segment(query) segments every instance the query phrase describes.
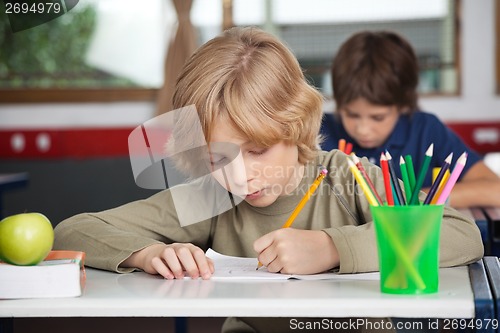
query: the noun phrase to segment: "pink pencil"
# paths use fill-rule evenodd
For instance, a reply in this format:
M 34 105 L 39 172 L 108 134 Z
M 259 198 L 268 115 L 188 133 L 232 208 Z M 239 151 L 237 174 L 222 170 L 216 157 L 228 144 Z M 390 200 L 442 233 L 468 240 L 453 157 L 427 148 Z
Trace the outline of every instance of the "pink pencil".
M 459 158 L 456 163 L 450 176 L 439 198 L 436 203 L 437 204 L 444 204 L 450 194 L 453 187 L 457 181 L 466 163 L 467 158 L 467 154 L 465 151 Z

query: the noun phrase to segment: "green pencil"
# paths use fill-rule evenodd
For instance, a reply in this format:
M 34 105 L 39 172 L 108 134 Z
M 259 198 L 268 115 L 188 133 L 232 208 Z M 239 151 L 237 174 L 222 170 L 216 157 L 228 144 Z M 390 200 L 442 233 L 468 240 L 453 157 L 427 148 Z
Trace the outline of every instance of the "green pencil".
M 400 158 L 400 168 L 404 185 L 406 199 L 408 202 L 412 194 L 412 191 L 409 179 L 408 172 L 405 161 L 401 155 Z
M 414 190 L 416 181 L 415 177 L 415 173 L 412 159 L 411 155 L 406 155 L 405 157 L 406 167 L 408 175 L 411 192 Z M 407 201 L 411 198 L 407 197 Z
M 419 171 L 419 175 L 418 175 L 414 190 L 413 191 L 409 205 L 414 205 L 419 204 L 419 200 L 418 196 L 424 181 L 427 172 L 433 155 L 433 144 L 431 144 L 427 150 L 425 154 L 425 157 L 421 167 Z

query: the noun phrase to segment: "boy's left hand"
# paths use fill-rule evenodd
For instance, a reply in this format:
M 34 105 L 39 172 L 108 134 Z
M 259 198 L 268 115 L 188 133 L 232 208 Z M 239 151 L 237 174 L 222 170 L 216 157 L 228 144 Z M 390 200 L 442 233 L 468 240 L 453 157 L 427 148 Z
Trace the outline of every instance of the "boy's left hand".
M 339 259 L 337 249 L 330 236 L 321 230 L 301 230 L 290 228 L 285 228 L 273 231 L 261 237 L 254 242 L 254 250 L 259 253 L 258 258 L 260 263 L 267 267 L 268 271 L 290 274 L 312 274 L 324 272 L 339 265 Z

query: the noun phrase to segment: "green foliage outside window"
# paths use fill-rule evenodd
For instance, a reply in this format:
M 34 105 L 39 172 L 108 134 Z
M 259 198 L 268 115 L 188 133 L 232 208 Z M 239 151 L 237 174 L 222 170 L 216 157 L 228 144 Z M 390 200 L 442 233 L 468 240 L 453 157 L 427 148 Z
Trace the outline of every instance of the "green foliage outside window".
M 77 10 L 72 10 L 58 18 L 41 25 L 15 33 L 11 31 L 8 18 L 4 11 L 0 12 L 0 88 L 89 88 L 112 87 L 132 87 L 137 86 L 129 80 L 117 77 L 86 65 L 84 57 L 96 22 L 96 12 L 92 6 L 86 6 Z

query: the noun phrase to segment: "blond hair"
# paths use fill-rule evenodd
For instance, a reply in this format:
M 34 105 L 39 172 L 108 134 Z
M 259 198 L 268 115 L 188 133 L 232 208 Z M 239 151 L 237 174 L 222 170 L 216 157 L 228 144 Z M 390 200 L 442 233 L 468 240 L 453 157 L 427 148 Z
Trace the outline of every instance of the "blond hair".
M 229 122 L 241 135 L 259 146 L 268 147 L 281 141 L 298 146 L 299 162 L 305 163 L 313 159 L 317 154 L 319 145 L 319 129 L 321 124 L 323 99 L 321 94 L 307 82 L 297 60 L 290 50 L 274 36 L 257 28 L 250 27 L 229 29 L 200 47 L 185 64 L 176 84 L 173 100 L 174 109 L 192 105 L 196 107 L 206 141 L 209 141 L 215 122 L 222 119 Z

